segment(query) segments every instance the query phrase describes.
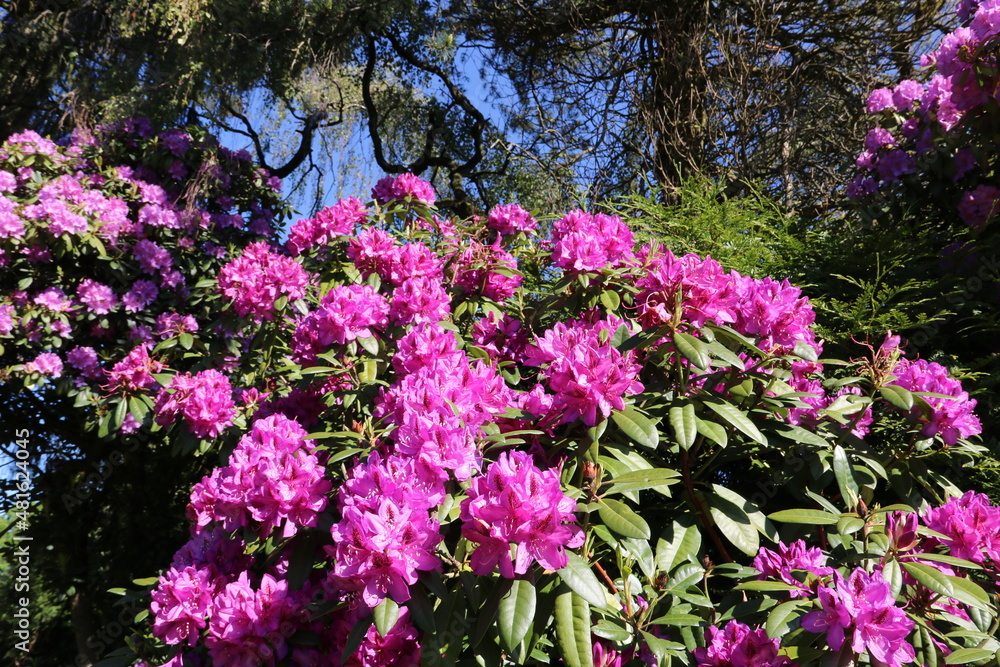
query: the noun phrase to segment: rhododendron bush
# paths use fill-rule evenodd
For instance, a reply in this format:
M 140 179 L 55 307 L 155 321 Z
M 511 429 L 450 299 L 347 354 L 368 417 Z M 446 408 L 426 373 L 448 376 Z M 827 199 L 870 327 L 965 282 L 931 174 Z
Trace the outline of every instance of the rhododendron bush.
M 905 342 L 888 333 L 860 360 L 825 360 L 809 301 L 789 282 L 745 277 L 708 258 L 635 243 L 626 220 L 586 210 L 555 215 L 547 229 L 517 204 L 498 206 L 481 219 L 455 220 L 436 210 L 434 189 L 411 173 L 381 180 L 367 198 L 346 198 L 292 225 L 283 243 L 272 232 L 281 207 L 267 176 L 193 131 L 151 135 L 141 125 L 108 128 L 60 147 L 30 133 L 10 138 L 0 153 L 3 274 L 0 319 L 7 384 L 74 397 L 83 426 L 112 441 L 138 431 L 148 436 L 144 455 L 200 456 L 208 472 L 191 486 L 187 515 L 161 518 L 190 526 L 190 539 L 157 576 L 116 592 L 147 607 L 143 628 L 107 665 L 458 665 L 563 664 L 573 667 L 641 665 L 962 664 L 995 658 L 1000 553 L 1000 510 L 989 497 L 959 489 L 961 471 L 981 453 L 976 404 L 942 365 L 907 356 Z

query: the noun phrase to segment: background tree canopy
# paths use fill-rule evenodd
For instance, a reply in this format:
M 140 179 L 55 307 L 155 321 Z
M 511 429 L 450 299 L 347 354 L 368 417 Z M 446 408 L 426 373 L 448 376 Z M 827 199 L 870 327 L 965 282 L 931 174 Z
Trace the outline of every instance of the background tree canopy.
M 586 191 L 593 201 L 655 186 L 668 195 L 688 175 L 708 175 L 742 192 L 741 182 L 759 182 L 788 209 L 799 209 L 811 217 L 835 200 L 830 183 L 843 182 L 862 136 L 863 99 L 871 89 L 912 72 L 917 56 L 953 17 L 941 0 L 902 3 L 890 1 L 770 2 L 753 1 L 677 2 L 558 0 L 539 2 L 347 2 L 325 1 L 183 2 L 53 0 L 9 3 L 3 18 L 1 133 L 30 127 L 49 131 L 143 115 L 161 124 L 195 120 L 244 132 L 263 163 L 282 176 L 311 174 L 321 184 L 329 166 L 310 152 L 318 134 L 363 132 L 380 170 L 429 174 L 458 200 L 486 204 L 541 191 L 536 200 Z M 489 95 L 467 76 L 470 67 L 481 67 Z

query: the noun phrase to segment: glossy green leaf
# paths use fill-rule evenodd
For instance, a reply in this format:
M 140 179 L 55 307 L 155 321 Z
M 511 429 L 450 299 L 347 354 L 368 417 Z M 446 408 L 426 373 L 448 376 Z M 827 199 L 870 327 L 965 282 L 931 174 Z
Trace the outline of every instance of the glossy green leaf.
M 664 488 L 679 482 L 680 473 L 671 469 L 659 468 L 631 471 L 617 476 L 605 483 L 611 486 L 606 493 L 616 493 L 654 488 Z
M 399 616 L 399 608 L 396 602 L 387 596 L 374 610 L 374 619 L 376 627 L 380 635 L 384 638 L 389 633 L 396 624 Z
M 945 664 L 951 665 L 962 664 L 966 664 L 992 658 L 996 656 L 995 652 L 983 649 L 975 648 L 962 648 L 954 651 L 945 658 Z
M 833 454 L 833 468 L 835 477 L 842 496 L 847 503 L 849 509 L 853 510 L 857 507 L 858 499 L 859 487 L 854 477 L 850 462 L 845 450 L 839 444 L 834 447 Z
M 659 434 L 654 423 L 631 406 L 627 406 L 624 410 L 612 412 L 612 417 L 616 424 L 631 440 L 647 448 L 655 449 L 659 441 Z
M 593 571 L 591 565 L 583 558 L 574 552 L 567 550 L 566 553 L 568 561 L 567 566 L 561 569 L 557 573 L 562 580 L 575 592 L 593 606 L 602 609 L 607 608 L 607 601 L 604 588 Z
M 510 589 L 500 602 L 498 619 L 501 639 L 506 649 L 511 653 L 515 652 L 530 628 L 535 615 L 536 601 L 536 592 L 533 583 L 522 579 L 514 580 Z
M 592 623 L 589 605 L 584 599 L 569 589 L 565 589 L 556 596 L 554 612 L 556 631 L 556 641 L 562 657 L 567 667 L 594 667 L 591 634 Z
M 712 493 L 706 493 L 705 498 L 708 504 L 711 516 L 723 537 L 746 554 L 754 557 L 759 551 L 759 533 L 744 510 L 740 507 L 719 495 Z
M 693 404 L 689 403 L 682 406 L 678 406 L 670 408 L 669 413 L 669 419 L 675 435 L 676 440 L 681 447 L 686 450 L 691 448 L 694 444 L 698 434 L 697 425 L 697 418 L 695 412 L 695 408 Z
M 709 401 L 704 404 L 711 409 L 725 421 L 755 441 L 761 444 L 767 444 L 766 438 L 746 415 L 740 410 L 731 404 L 719 401 Z
M 716 484 L 712 484 L 712 490 L 717 494 L 735 505 L 745 512 L 752 524 L 760 534 L 764 535 L 776 543 L 779 538 L 778 532 L 774 526 L 764 514 L 760 511 L 758 507 L 736 492 L 723 486 Z
M 792 600 L 780 604 L 769 613 L 765 628 L 768 637 L 773 639 L 782 637 L 788 633 L 792 623 L 798 619 L 806 608 L 812 606 L 812 601 L 796 600 Z
M 675 346 L 682 356 L 693 364 L 698 368 L 704 370 L 708 369 L 710 365 L 710 358 L 706 344 L 702 341 L 688 334 L 678 331 L 673 333 L 673 341 Z
M 650 622 L 651 625 L 672 625 L 678 627 L 692 627 L 708 625 L 708 621 L 701 617 L 691 614 L 676 612 L 671 612 L 655 619 Z
M 364 337 L 356 339 L 357 341 L 365 351 L 376 357 L 379 353 L 379 341 L 374 337 Z
M 669 573 L 682 562 L 688 561 L 690 556 L 696 560 L 701 547 L 702 538 L 700 530 L 694 525 L 684 525 L 675 520 L 672 525 L 667 528 L 657 543 L 655 561 L 657 570 Z
M 728 443 L 728 435 L 724 427 L 714 422 L 704 420 L 699 418 L 696 423 L 697 432 L 724 448 Z
M 623 503 L 613 499 L 600 499 L 598 507 L 599 515 L 606 526 L 616 533 L 623 536 L 644 539 L 649 539 L 651 535 L 648 523 Z
M 901 568 L 898 561 L 894 559 L 888 561 L 883 565 L 882 574 L 884 580 L 889 584 L 893 599 L 897 597 L 902 589 L 903 581 Z
M 825 525 L 833 525 L 837 524 L 841 517 L 822 510 L 806 509 L 790 509 L 776 512 L 767 516 L 772 520 L 784 523 L 802 524 Z
M 912 409 L 914 404 L 914 396 L 909 390 L 897 385 L 885 385 L 879 389 L 881 397 L 892 405 L 903 410 L 908 411 Z
M 932 591 L 948 597 L 981 609 L 990 610 L 988 595 L 979 587 L 970 581 L 945 575 L 936 568 L 918 563 L 902 562 L 902 568 L 921 584 Z
M 610 311 L 614 311 L 619 308 L 621 299 L 617 293 L 611 290 L 604 290 L 601 294 L 600 299 L 602 304 Z

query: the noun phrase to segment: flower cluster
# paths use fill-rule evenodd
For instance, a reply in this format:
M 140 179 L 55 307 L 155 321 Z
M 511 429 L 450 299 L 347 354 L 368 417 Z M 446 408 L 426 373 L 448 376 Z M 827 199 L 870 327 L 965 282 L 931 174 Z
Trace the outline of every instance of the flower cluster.
M 428 206 L 432 206 L 437 199 L 433 188 L 430 183 L 421 179 L 412 173 L 404 173 L 395 177 L 387 176 L 378 181 L 372 192 L 373 199 L 380 204 L 386 204 L 392 201 L 409 201 L 418 202 Z
M 589 427 L 610 415 L 613 409 L 624 410 L 624 396 L 642 392 L 643 386 L 637 378 L 640 367 L 631 353 L 623 354 L 611 345 L 609 336 L 625 323 L 613 318 L 592 323 L 575 321 L 568 325 L 559 323 L 536 339 L 535 343 L 527 348 L 525 363 L 529 365 L 544 366 L 544 375 L 555 396 L 553 408 L 560 416 L 559 422 L 572 422 L 579 418 Z
M 634 242 L 633 233 L 619 217 L 602 214 L 592 214 L 579 210 L 567 214 L 553 225 L 552 240 L 554 247 L 551 258 L 554 265 L 559 268 L 574 273 L 599 271 L 608 267 L 612 268 L 625 265 L 633 258 L 632 250 Z
M 174 422 L 178 415 L 182 415 L 192 433 L 201 438 L 216 437 L 232 424 L 236 413 L 230 382 L 226 376 L 214 369 L 209 369 L 193 375 L 188 373 L 176 375 L 168 386 L 161 390 L 154 408 L 156 424 L 167 425 Z
M 343 345 L 359 338 L 369 338 L 375 336 L 375 330 L 386 326 L 389 312 L 389 305 L 384 297 L 368 285 L 348 285 L 333 288 L 322 298 L 318 308 L 307 315 L 296 328 L 293 340 L 293 355 L 297 360 L 308 361 L 332 345 Z
M 879 573 L 869 574 L 857 567 L 846 580 L 838 573 L 834 573 L 832 587 L 821 587 L 818 592 L 822 610 L 807 613 L 802 620 L 802 627 L 811 632 L 825 633 L 831 650 L 838 651 L 843 646 L 850 631 L 849 643 L 853 651 L 859 654 L 867 651 L 874 660 L 895 667 L 914 661 L 914 647 L 906 640 L 915 623 L 898 607 L 889 585 Z
M 769 638 L 763 629 L 751 630 L 749 626 L 734 620 L 729 622 L 722 631 L 716 626 L 709 627 L 706 633 L 707 647 L 695 649 L 693 656 L 698 662 L 697 667 L 727 667 L 739 665 L 741 667 L 790 667 L 793 663 L 787 657 L 778 654 L 779 640 Z
M 489 466 L 485 474 L 474 479 L 467 498 L 461 504 L 462 535 L 477 545 L 472 554 L 471 567 L 476 575 L 489 575 L 498 566 L 502 576 L 509 578 L 525 574 L 532 563 L 537 562 L 547 570 L 559 570 L 567 565 L 566 547 L 578 547 L 583 543 L 584 533 L 575 523 L 575 501 L 562 493 L 557 471 L 537 469 L 528 453 L 515 451 L 503 454 Z M 511 545 L 515 545 L 515 556 L 511 557 Z
M 261 534 L 267 536 L 273 528 L 281 525 L 284 538 L 295 534 L 298 528 L 315 526 L 318 514 L 327 506 L 326 495 L 331 489 L 313 444 L 305 439 L 306 433 L 298 423 L 279 414 L 255 422 L 250 433 L 244 436 L 230 458 L 227 466 L 215 470 L 211 476 L 205 477 L 192 490 L 188 515 L 199 531 L 218 521 L 226 531 L 248 525 L 251 520 L 259 524 Z
M 240 317 L 252 317 L 257 322 L 273 319 L 276 301 L 284 295 L 289 301 L 303 298 L 308 284 L 308 276 L 300 264 L 289 258 L 272 252 L 264 241 L 249 245 L 241 256 L 224 266 L 219 275 L 219 287 L 224 295 L 232 300 L 234 309 Z
M 312 218 L 300 219 L 291 227 L 286 245 L 292 256 L 298 256 L 310 248 L 329 245 L 335 238 L 352 234 L 355 228 L 365 222 L 369 213 L 360 200 L 350 197 L 339 201 L 335 204 L 321 210 Z
M 953 498 L 939 507 L 927 509 L 922 518 L 924 525 L 945 537 L 929 537 L 922 546 L 922 550 L 928 550 L 939 544 L 945 546 L 951 555 L 981 564 L 988 559 L 994 563 L 1000 562 L 1000 508 L 993 506 L 986 495 L 970 491 L 958 498 Z
M 970 399 L 968 393 L 963 390 L 960 382 L 950 377 L 946 368 L 936 363 L 923 360 L 911 361 L 904 358 L 899 361 L 893 373 L 898 377 L 890 383 L 913 392 L 925 392 L 944 395 L 950 397 L 928 396 L 924 398 L 931 411 L 927 414 L 922 413 L 919 407 L 915 407 L 910 414 L 911 418 L 923 424 L 922 433 L 928 437 L 939 435 L 946 444 L 953 445 L 961 438 L 966 438 L 981 433 L 980 421 L 973 413 L 977 403 L 975 399 Z

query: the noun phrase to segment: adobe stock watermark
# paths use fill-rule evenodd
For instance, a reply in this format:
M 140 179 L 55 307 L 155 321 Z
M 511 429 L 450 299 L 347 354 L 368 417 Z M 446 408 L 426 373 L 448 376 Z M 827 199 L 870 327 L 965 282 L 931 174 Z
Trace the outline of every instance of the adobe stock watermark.
M 32 478 L 29 465 L 31 440 L 29 429 L 16 429 L 15 434 L 15 460 L 16 471 L 15 475 L 16 489 L 13 516 L 15 524 L 13 537 L 14 549 L 11 565 L 13 570 L 14 608 L 12 616 L 14 620 L 14 646 L 16 650 L 27 653 L 31 634 L 30 597 L 30 578 L 31 573 L 30 544 L 33 538 L 26 534 L 30 526 L 29 521 L 30 497 Z
M 90 498 L 99 487 L 101 483 L 106 481 L 126 460 L 126 454 L 133 453 L 141 444 L 147 444 L 150 440 L 150 434 L 144 429 L 133 433 L 124 435 L 121 441 L 123 449 L 115 449 L 110 452 L 107 457 L 98 462 L 91 462 L 93 470 L 85 475 L 68 493 L 62 494 L 61 500 L 68 513 L 72 514 L 75 507 L 80 505 Z

